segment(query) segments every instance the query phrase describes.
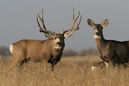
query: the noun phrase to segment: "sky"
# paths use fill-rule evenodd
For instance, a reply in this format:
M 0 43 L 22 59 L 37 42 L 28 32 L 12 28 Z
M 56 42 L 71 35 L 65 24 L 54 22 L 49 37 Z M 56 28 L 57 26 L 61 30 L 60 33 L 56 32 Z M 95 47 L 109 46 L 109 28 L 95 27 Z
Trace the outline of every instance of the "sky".
M 39 12 L 41 15 L 41 10 L 44 9 L 44 18 L 47 29 L 60 33 L 63 29 L 66 30 L 70 28 L 72 24 L 72 8 L 75 8 L 75 11 L 76 15 L 79 10 L 80 10 L 82 17 L 82 21 L 80 25 L 80 30 L 73 33 L 72 37 L 65 39 L 65 45 L 66 45 L 65 49 L 72 49 L 79 50 L 81 49 L 96 48 L 96 45 L 94 39 L 94 35 L 93 30 L 89 25 L 88 27 L 87 20 L 88 18 L 92 19 L 95 23 L 100 23 L 105 19 L 109 19 L 109 25 L 103 30 L 104 32 L 104 37 L 105 39 L 122 41 L 129 40 L 129 27 L 128 29 L 129 21 L 129 0 L 0 0 L 0 46 L 8 46 L 11 44 L 23 39 L 27 39 L 44 40 L 48 38 L 45 38 L 44 34 L 39 32 L 39 29 L 36 21 L 36 17 Z

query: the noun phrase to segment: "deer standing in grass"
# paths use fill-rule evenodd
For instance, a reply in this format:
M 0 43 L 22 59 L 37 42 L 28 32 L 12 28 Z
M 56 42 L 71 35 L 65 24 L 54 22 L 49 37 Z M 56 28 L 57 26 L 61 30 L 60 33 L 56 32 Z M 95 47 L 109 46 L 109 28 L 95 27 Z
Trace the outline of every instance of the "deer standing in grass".
M 64 29 L 62 33 L 56 33 L 52 31 L 46 29 L 44 22 L 43 15 L 43 9 L 42 12 L 42 17 L 38 16 L 40 15 L 38 13 L 36 20 L 37 18 L 37 22 L 40 29 L 39 32 L 41 32 L 45 34 L 45 37 L 49 38 L 46 40 L 21 40 L 17 42 L 12 44 L 11 46 L 10 44 L 10 50 L 12 57 L 12 61 L 11 68 L 12 68 L 17 65 L 19 65 L 21 67 L 24 63 L 28 61 L 28 60 L 39 61 L 39 60 L 43 62 L 44 68 L 45 71 L 47 67 L 47 63 L 50 63 L 51 64 L 52 72 L 54 68 L 54 67 L 60 60 L 62 56 L 63 50 L 65 46 L 65 44 L 64 39 L 70 37 L 74 31 L 75 31 L 79 30 L 79 26 L 82 18 L 80 15 L 80 11 L 79 10 L 78 15 L 75 19 L 74 14 L 74 8 L 73 11 L 73 18 L 72 27 L 68 30 L 64 31 Z M 79 16 L 80 16 L 80 18 L 79 22 L 76 26 L 75 28 L 74 26 L 75 24 Z M 39 22 L 39 20 L 40 20 L 42 24 L 42 28 Z
M 95 24 L 91 19 L 87 19 L 88 25 L 94 28 L 94 38 L 96 42 L 96 45 L 98 49 L 100 54 L 100 57 L 106 64 L 107 62 L 110 68 L 111 64 L 113 68 L 115 66 L 117 65 L 119 66 L 120 64 L 124 65 L 122 64 L 128 63 L 129 59 L 129 41 L 124 41 L 120 42 L 122 41 L 108 40 L 104 39 L 103 32 L 103 28 L 105 28 L 108 24 L 109 20 L 108 22 L 108 19 L 106 19 L 100 24 Z

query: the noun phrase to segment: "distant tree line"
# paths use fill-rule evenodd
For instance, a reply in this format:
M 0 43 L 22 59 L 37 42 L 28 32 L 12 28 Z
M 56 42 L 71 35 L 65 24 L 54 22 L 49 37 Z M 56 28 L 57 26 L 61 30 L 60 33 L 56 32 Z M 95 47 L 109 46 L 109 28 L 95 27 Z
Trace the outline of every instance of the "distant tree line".
M 6 56 L 10 56 L 10 52 L 8 47 L 6 46 L 0 46 L 0 57 Z
M 98 55 L 99 53 L 97 49 L 93 48 L 87 48 L 89 49 L 78 50 L 78 51 L 70 49 L 68 49 L 64 50 L 63 55 L 63 56 L 67 57 L 68 56 L 85 56 L 94 55 Z
M 94 48 L 90 48 L 88 49 L 78 50 L 78 51 L 70 49 L 65 49 L 63 53 L 63 56 L 67 57 L 70 56 L 85 56 L 94 55 L 98 55 L 98 50 Z M 0 57 L 6 56 L 10 56 L 10 52 L 8 47 L 6 46 L 0 46 Z

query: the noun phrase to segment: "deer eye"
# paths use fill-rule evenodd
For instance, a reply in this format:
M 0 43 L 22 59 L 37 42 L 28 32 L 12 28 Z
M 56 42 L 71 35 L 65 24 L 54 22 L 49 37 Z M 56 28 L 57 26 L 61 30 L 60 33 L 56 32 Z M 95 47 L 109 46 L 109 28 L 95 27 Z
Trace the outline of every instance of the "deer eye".
M 61 42 L 57 42 L 58 46 L 59 45 L 63 44 Z

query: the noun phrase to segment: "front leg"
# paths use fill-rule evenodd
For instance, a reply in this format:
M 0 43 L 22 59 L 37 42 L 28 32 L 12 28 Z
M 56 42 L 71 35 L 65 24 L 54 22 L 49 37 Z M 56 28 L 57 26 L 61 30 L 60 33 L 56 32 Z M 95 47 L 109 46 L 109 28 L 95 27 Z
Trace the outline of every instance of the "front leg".
M 61 57 L 57 57 L 56 59 L 52 60 L 51 64 L 52 72 L 54 70 L 54 66 L 59 62 Z
M 55 60 L 55 62 L 54 60 L 51 64 L 51 69 L 52 67 L 51 71 L 55 70 L 54 69 L 54 66 L 59 62 Z
M 55 63 L 51 63 L 51 71 L 55 70 L 54 69 Z
M 44 71 L 47 71 L 47 62 L 45 61 L 43 61 Z

